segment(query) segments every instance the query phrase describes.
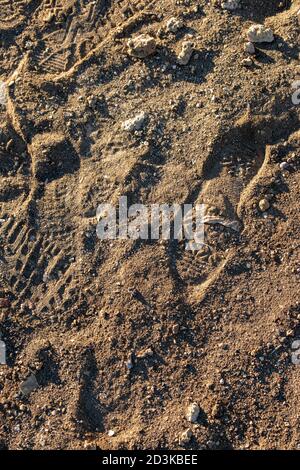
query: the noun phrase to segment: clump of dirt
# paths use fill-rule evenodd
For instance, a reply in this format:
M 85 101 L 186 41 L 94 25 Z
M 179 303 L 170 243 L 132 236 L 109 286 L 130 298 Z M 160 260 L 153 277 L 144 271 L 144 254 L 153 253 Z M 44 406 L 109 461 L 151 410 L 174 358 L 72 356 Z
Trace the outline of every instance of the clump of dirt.
M 298 416 L 300 387 L 296 342 L 300 338 L 299 189 L 299 1 L 238 1 L 229 9 L 222 1 L 188 0 L 39 1 L 21 1 L 2 4 L 0 15 L 0 81 L 1 85 L 0 166 L 0 340 L 5 343 L 6 364 L 0 364 L 0 449 L 178 449 L 300 449 Z M 99 239 L 96 234 L 98 204 L 110 203 L 118 207 L 121 196 L 127 196 L 129 204 L 205 204 L 205 247 L 189 252 L 183 240 Z M 249 45 L 247 33 L 252 26 L 254 31 L 268 31 L 268 41 Z

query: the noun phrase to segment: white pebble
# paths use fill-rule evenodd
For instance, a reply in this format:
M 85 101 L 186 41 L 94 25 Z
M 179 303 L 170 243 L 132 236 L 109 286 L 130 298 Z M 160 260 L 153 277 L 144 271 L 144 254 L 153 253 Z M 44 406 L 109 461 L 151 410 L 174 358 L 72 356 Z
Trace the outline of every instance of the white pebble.
M 247 35 L 249 41 L 253 43 L 263 43 L 265 42 L 270 43 L 274 41 L 274 35 L 271 29 L 260 24 L 253 24 L 249 29 Z
M 253 43 L 251 42 L 247 42 L 244 46 L 244 48 L 245 52 L 252 55 L 255 54 L 255 47 Z
M 141 130 L 141 129 L 144 125 L 147 117 L 146 113 L 142 112 L 140 113 L 134 117 L 127 120 L 122 124 L 122 128 L 126 131 L 130 131 L 129 132 Z
M 2 106 L 6 106 L 7 102 L 7 97 L 8 99 L 7 92 L 7 87 L 5 82 L 1 81 L 0 82 L 0 105 Z
M 194 402 L 189 406 L 187 410 L 186 417 L 188 421 L 194 423 L 197 421 L 200 411 L 199 405 L 198 404 Z
M 6 365 L 6 346 L 4 342 L 2 341 L 0 341 L 0 365 Z

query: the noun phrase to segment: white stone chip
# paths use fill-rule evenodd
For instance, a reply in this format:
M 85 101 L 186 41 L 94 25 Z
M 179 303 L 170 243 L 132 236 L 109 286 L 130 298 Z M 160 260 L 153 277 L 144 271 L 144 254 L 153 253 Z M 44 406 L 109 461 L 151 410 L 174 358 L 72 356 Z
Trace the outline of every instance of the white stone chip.
M 190 404 L 187 410 L 186 417 L 189 422 L 193 423 L 197 422 L 198 417 L 200 412 L 200 409 L 198 404 L 194 402 L 195 403 Z
M 8 97 L 7 92 L 7 88 L 6 83 L 0 80 L 0 105 L 5 107 L 6 106 Z
M 248 40 L 253 43 L 270 43 L 274 41 L 274 35 L 271 29 L 263 25 L 259 24 L 253 24 L 249 29 L 247 35 Z
M 5 341 L 0 341 L 0 365 L 6 365 L 6 346 L 4 342 Z
M 134 117 L 127 120 L 122 124 L 122 128 L 126 131 L 130 131 L 129 132 L 141 130 L 141 129 L 143 126 L 147 117 L 146 113 L 142 112 L 140 113 Z

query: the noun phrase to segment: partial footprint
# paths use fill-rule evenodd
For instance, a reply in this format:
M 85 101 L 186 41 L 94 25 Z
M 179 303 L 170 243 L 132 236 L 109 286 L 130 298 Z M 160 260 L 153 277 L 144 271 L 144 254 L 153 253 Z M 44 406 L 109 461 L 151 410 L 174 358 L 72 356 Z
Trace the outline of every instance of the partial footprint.
M 217 139 L 208 160 L 203 164 L 203 179 L 204 183 L 200 192 L 192 203 L 197 204 L 204 204 L 207 212 L 207 225 L 205 242 L 210 250 L 210 255 L 203 259 L 199 253 L 185 252 L 183 247 L 178 253 L 176 263 L 177 271 L 185 283 L 195 286 L 190 290 L 191 297 L 199 300 L 204 291 L 216 277 L 216 273 L 219 274 L 231 257 L 243 227 L 242 214 L 244 204 L 251 187 L 256 184 L 269 160 L 268 143 L 286 137 L 295 124 L 293 116 L 287 115 L 279 119 L 268 118 L 258 119 L 247 114 L 239 120 L 231 131 Z
M 42 74 L 49 74 L 54 76 L 69 70 L 78 62 L 82 60 L 96 47 L 105 39 L 112 35 L 114 30 L 117 30 L 127 19 L 145 9 L 153 2 L 145 0 L 121 1 L 106 1 L 88 2 L 83 0 L 79 2 L 69 0 L 68 2 L 52 1 L 48 0 L 42 7 L 39 13 L 39 17 L 42 18 L 45 24 L 43 37 L 33 53 L 33 62 L 36 69 Z

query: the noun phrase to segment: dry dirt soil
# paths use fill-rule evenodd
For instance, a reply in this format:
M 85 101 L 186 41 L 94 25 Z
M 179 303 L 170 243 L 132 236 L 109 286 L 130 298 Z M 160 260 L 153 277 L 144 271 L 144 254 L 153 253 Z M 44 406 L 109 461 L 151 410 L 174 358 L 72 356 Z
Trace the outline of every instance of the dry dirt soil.
M 0 448 L 6 449 L 178 449 L 180 435 L 189 428 L 192 434 L 186 449 L 300 449 L 300 366 L 292 361 L 292 342 L 300 337 L 300 220 L 299 201 L 300 149 L 299 105 L 292 102 L 292 85 L 299 77 L 299 0 L 241 0 L 239 10 L 225 11 L 218 1 L 192 0 L 0 0 L 0 76 L 3 96 L 0 113 L 0 329 L 7 355 L 7 365 L 0 365 Z M 96 235 L 96 207 L 101 203 L 117 203 L 120 195 L 126 195 L 131 203 L 205 203 L 211 214 L 240 222 L 238 232 L 222 225 L 206 225 L 207 249 L 199 252 L 186 251 L 181 241 L 99 240 Z M 258 45 L 251 64 L 246 67 L 244 46 L 248 27 L 259 22 L 273 29 L 275 41 Z M 128 54 L 127 41 L 142 33 L 154 36 L 157 46 L 154 54 L 141 60 Z M 148 120 L 140 131 L 124 131 L 121 124 L 143 110 Z M 187 37 L 193 42 L 194 52 L 188 65 L 177 65 L 177 55 Z M 196 424 L 189 423 L 185 416 L 190 403 L 197 403 L 201 409 Z M 165 27 L 171 17 L 181 18 L 184 26 L 174 34 Z M 258 205 L 265 198 L 271 207 L 262 213 Z M 31 390 L 23 383 L 30 376 Z

